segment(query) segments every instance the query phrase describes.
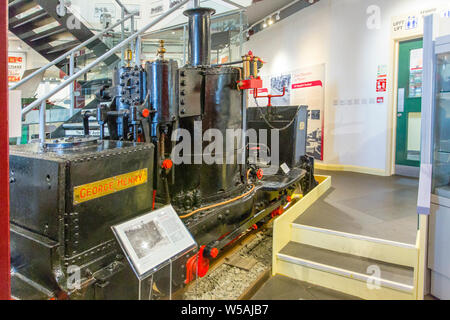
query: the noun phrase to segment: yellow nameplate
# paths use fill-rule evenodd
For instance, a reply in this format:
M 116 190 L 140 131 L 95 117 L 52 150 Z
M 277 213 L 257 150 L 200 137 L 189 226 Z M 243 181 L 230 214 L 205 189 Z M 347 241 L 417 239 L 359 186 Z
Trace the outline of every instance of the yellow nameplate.
M 148 179 L 148 168 L 140 170 L 113 177 L 83 185 L 74 188 L 74 205 L 98 198 L 123 190 L 138 186 L 147 183 Z

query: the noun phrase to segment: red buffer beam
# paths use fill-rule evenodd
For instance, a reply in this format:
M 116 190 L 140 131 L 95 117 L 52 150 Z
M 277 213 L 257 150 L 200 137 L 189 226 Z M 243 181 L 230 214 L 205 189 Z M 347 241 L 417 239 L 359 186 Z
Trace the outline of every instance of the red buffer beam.
M 2 17 L 0 20 L 0 111 L 0 201 L 0 300 L 6 300 L 10 299 L 10 248 L 9 225 L 9 141 L 8 118 L 8 45 L 8 9 L 7 0 L 0 0 L 0 13 Z

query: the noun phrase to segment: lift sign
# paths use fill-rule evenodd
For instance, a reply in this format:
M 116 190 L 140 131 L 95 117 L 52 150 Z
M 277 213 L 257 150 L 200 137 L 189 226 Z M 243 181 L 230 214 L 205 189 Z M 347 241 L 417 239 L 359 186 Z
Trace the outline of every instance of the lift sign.
M 75 205 L 91 200 L 95 199 L 114 193 L 141 185 L 147 183 L 148 179 L 148 168 L 140 170 L 113 177 L 87 184 L 75 187 L 74 190 L 74 205 Z

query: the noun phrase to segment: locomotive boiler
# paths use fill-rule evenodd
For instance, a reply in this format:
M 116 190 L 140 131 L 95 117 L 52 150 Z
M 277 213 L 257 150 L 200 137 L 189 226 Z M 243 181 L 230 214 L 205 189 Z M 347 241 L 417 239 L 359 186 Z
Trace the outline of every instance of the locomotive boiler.
M 306 155 L 307 108 L 303 106 L 260 108 L 247 108 L 248 89 L 256 90 L 262 86 L 257 72 L 261 66 L 260 59 L 249 54 L 244 57 L 241 66 L 211 66 L 211 47 L 210 20 L 214 10 L 206 8 L 197 8 L 184 12 L 189 19 L 189 59 L 185 66 L 179 67 L 176 61 L 165 58 L 165 49 L 162 41 L 155 60 L 142 66 L 124 66 L 115 71 L 112 87 L 102 89 L 96 116 L 100 126 L 100 139 L 91 137 L 48 140 L 44 149 L 37 144 L 13 147 L 11 151 L 11 213 L 13 284 L 13 294 L 20 298 L 136 299 L 140 291 L 158 292 L 162 298 L 172 288 L 180 288 L 208 271 L 209 263 L 228 245 L 254 227 L 280 214 L 295 190 L 300 189 L 305 193 L 315 186 L 313 160 Z M 166 272 L 157 273 L 151 283 L 141 288 L 109 227 L 170 203 L 199 246 L 199 251 L 176 261 L 169 277 Z M 247 134 L 247 130 L 254 130 L 259 142 L 264 130 L 275 130 L 284 144 L 278 152 L 278 142 L 271 138 L 263 144 L 252 144 Z M 279 153 L 280 162 L 271 176 L 266 176 L 267 154 Z M 83 283 L 79 289 L 67 285 L 74 264 Z M 89 122 L 85 121 L 85 132 L 89 133 Z M 215 161 L 207 160 L 206 153 Z

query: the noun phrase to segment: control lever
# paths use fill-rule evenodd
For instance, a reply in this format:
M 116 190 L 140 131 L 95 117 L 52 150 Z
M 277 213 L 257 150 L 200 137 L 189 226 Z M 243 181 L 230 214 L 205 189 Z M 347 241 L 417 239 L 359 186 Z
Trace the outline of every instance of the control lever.
M 95 115 L 90 111 L 85 111 L 83 114 L 83 122 L 84 134 L 85 136 L 89 136 L 90 135 L 89 122 L 89 118 Z

